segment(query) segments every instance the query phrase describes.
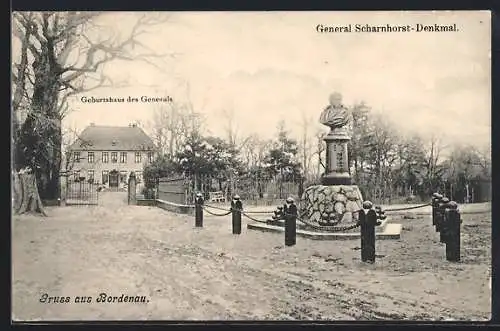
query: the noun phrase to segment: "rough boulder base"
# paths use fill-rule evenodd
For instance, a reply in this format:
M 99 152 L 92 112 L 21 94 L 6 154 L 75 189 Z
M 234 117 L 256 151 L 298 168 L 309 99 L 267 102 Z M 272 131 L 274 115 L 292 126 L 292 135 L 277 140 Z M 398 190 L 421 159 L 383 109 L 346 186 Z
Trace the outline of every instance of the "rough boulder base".
M 302 211 L 304 215 L 309 221 L 317 223 L 329 223 L 336 224 L 349 221 L 357 220 L 357 213 L 362 207 L 362 196 L 358 187 L 354 185 L 335 185 L 331 186 L 319 185 L 315 185 L 307 188 L 303 194 L 302 199 Z

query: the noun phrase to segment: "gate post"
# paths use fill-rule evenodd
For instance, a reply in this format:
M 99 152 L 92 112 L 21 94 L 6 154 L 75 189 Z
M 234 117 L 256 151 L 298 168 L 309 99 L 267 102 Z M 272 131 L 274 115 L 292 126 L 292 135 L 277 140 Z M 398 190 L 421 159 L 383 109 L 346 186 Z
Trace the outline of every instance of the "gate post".
M 136 193 L 136 180 L 135 173 L 133 172 L 131 172 L 129 176 L 128 185 L 128 204 L 131 205 L 135 205 L 137 204 Z
M 197 193 L 196 195 L 195 202 L 195 227 L 203 227 L 203 211 L 202 207 L 204 203 L 203 196 L 201 193 Z
M 67 172 L 61 172 L 60 177 L 60 206 L 66 206 L 67 187 L 68 183 L 68 176 Z
M 286 203 L 283 208 L 285 221 L 285 246 L 294 246 L 296 243 L 296 230 L 297 208 L 294 202 L 293 198 L 290 197 L 286 199 Z
M 242 205 L 239 195 L 235 195 L 232 201 L 231 200 L 232 221 L 232 233 L 235 234 L 241 234 L 241 212 L 243 208 Z
M 460 262 L 460 245 L 461 237 L 460 239 L 461 221 L 460 213 L 458 210 L 458 204 L 454 201 L 450 201 L 446 207 L 445 214 L 446 232 L 445 236 L 446 252 L 446 260 L 453 262 Z

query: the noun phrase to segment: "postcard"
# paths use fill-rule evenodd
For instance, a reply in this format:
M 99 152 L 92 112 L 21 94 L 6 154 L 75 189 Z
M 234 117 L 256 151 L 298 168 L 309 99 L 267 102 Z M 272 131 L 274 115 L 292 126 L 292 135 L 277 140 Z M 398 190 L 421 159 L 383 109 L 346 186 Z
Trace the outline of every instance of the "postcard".
M 12 321 L 41 321 L 377 321 L 485 321 L 491 319 L 491 13 L 487 11 L 432 11 L 350 12 L 346 11 L 188 12 L 12 12 Z

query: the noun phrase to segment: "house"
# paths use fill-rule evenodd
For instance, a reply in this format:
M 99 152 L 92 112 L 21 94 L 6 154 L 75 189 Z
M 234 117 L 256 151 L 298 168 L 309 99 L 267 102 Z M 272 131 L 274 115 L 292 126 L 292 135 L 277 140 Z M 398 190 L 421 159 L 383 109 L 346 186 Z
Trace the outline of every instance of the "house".
M 78 179 L 96 183 L 108 188 L 123 188 L 128 181 L 128 177 L 131 172 L 134 172 L 139 183 L 142 181 L 142 172 L 145 165 L 154 161 L 154 145 L 152 140 L 141 128 L 134 124 L 125 127 L 113 126 L 100 126 L 92 124 L 83 130 L 76 141 L 70 146 L 69 151 L 72 158 L 72 173 L 69 179 L 72 180 Z

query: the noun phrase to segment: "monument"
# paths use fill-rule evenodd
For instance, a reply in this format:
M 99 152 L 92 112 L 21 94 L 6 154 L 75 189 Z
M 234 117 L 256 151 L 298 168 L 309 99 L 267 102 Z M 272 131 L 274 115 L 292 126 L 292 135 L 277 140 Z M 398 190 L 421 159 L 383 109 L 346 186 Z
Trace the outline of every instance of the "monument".
M 351 138 L 352 114 L 342 103 L 342 95 L 336 92 L 330 95 L 329 104 L 322 112 L 320 118 L 320 123 L 331 129 L 324 139 L 326 143 L 326 159 L 325 172 L 321 178 L 321 185 L 314 185 L 307 188 L 303 194 L 301 207 L 302 215 L 318 225 L 335 225 L 341 223 L 358 221 L 358 211 L 362 209 L 363 198 L 357 185 L 352 185 L 351 177 L 349 172 L 348 145 Z
M 350 185 L 351 181 L 348 162 L 348 143 L 351 139 L 348 132 L 348 127 L 352 122 L 352 116 L 348 109 L 342 105 L 342 96 L 338 93 L 332 93 L 330 96 L 330 103 L 323 111 L 320 117 L 320 123 L 330 128 L 330 131 L 324 139 L 326 143 L 326 171 L 321 180 L 322 185 Z

